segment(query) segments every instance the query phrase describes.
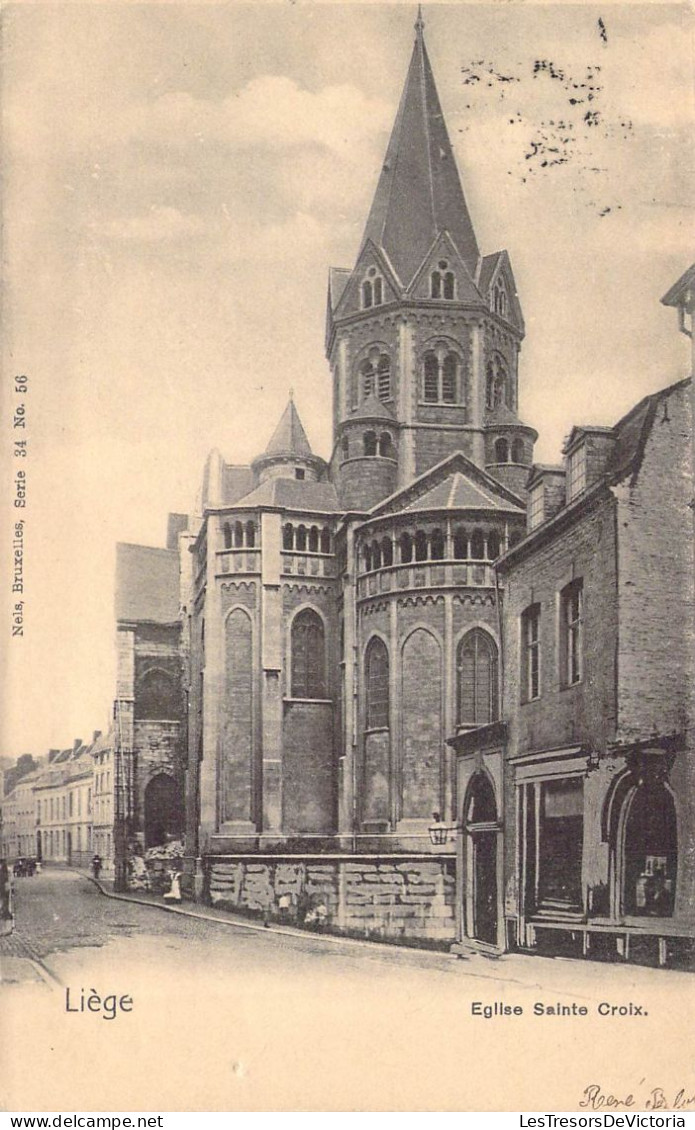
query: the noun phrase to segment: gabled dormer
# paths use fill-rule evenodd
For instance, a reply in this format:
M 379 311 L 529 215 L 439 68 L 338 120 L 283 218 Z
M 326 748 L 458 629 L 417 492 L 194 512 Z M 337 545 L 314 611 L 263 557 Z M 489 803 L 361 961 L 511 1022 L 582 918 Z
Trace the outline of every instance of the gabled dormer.
M 464 260 L 449 233 L 445 231 L 438 235 L 408 287 L 407 296 L 416 300 L 441 303 L 460 303 L 476 306 L 482 304 L 482 300 Z
M 477 278 L 478 289 L 484 300 L 490 313 L 512 326 L 523 335 L 525 331 L 524 321 L 509 257 L 506 249 L 481 258 Z
M 402 287 L 386 256 L 371 240 L 367 240 L 360 253 L 357 263 L 341 293 L 336 306 L 332 312 L 335 318 L 341 319 L 363 313 L 368 314 L 400 299 L 402 292 Z

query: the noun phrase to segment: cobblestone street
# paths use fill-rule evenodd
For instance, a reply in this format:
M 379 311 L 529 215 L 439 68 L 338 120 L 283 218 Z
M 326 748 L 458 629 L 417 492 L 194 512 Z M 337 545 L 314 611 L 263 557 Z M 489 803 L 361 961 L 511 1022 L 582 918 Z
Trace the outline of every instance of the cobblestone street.
M 688 1081 L 672 1077 L 671 1036 L 691 1001 L 691 975 L 676 972 L 515 955 L 494 962 L 479 956 L 460 961 L 450 956 L 234 923 L 194 906 L 179 914 L 102 895 L 88 878 L 69 870 L 47 869 L 42 875 L 16 882 L 16 933 L 0 940 L 4 1051 L 0 1103 L 6 1109 L 176 1110 L 349 1109 L 499 1109 L 500 1094 L 490 1086 L 490 1064 L 497 1063 L 495 1077 L 513 1085 L 515 1103 L 526 1109 L 575 1109 L 584 1087 L 596 1080 L 608 1088 L 627 1078 L 677 1087 Z M 129 994 L 133 1008 L 107 1023 L 99 1013 L 65 1011 L 68 987 L 73 1004 L 90 995 Z M 568 1058 L 567 1072 L 554 1073 L 542 1095 L 537 1092 L 537 1062 L 580 1039 L 586 1050 L 580 1067 Z M 631 1001 L 645 1010 L 645 1016 L 597 1016 L 600 1001 L 625 1006 Z M 537 1001 L 551 1008 L 587 1008 L 586 1016 L 533 1015 Z M 474 1015 L 474 1004 L 522 1008 L 523 1015 Z M 34 1057 L 49 1068 L 37 1074 L 32 1067 Z

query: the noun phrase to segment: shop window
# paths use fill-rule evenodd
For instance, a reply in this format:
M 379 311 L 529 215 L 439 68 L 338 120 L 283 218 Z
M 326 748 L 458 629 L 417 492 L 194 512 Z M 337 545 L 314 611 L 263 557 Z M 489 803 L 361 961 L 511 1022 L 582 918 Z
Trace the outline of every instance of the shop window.
M 466 634 L 459 645 L 457 658 L 458 718 L 459 725 L 481 726 L 497 720 L 499 715 L 498 652 L 495 642 L 487 632 L 476 628 Z
M 369 643 L 366 656 L 367 722 L 367 729 L 387 728 L 389 724 L 389 660 L 387 648 L 381 639 L 375 637 Z
M 527 809 L 528 823 L 527 855 L 530 881 L 529 902 L 536 912 L 580 912 L 583 908 L 582 877 L 583 825 L 583 779 L 574 777 L 544 781 L 529 789 Z
M 566 586 L 561 592 L 560 601 L 560 677 L 561 685 L 567 687 L 580 682 L 582 674 L 582 619 L 583 589 L 582 580 L 578 579 Z
M 311 609 L 306 609 L 297 614 L 292 624 L 291 641 L 291 685 L 293 698 L 314 699 L 323 699 L 326 694 L 324 629 L 322 621 L 316 612 Z
M 522 659 L 521 681 L 522 695 L 522 701 L 528 701 L 538 698 L 540 694 L 540 625 L 541 613 L 539 604 L 533 604 L 523 612 L 521 619 Z

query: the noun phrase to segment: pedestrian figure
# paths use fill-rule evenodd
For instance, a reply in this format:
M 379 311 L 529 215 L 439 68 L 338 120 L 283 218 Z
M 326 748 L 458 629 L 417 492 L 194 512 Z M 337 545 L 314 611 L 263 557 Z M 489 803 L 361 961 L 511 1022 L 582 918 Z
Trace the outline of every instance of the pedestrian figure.
M 0 920 L 11 920 L 10 892 L 11 888 L 10 879 L 10 873 L 6 862 L 3 858 L 0 862 Z
M 102 867 L 102 860 L 98 853 L 93 856 L 92 863 L 92 869 L 94 878 L 98 880 Z

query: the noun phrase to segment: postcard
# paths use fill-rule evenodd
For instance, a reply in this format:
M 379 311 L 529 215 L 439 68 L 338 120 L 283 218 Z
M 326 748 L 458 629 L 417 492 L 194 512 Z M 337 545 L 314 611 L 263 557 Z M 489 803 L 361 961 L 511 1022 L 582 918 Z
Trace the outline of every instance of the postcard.
M 2 743 L 0 747 L 0 1107 L 6 1111 L 295 1111 L 656 1113 L 677 1127 L 695 1106 L 692 1054 L 695 924 L 692 356 L 692 11 L 682 3 L 307 3 L 9 3 L 3 8 Z

